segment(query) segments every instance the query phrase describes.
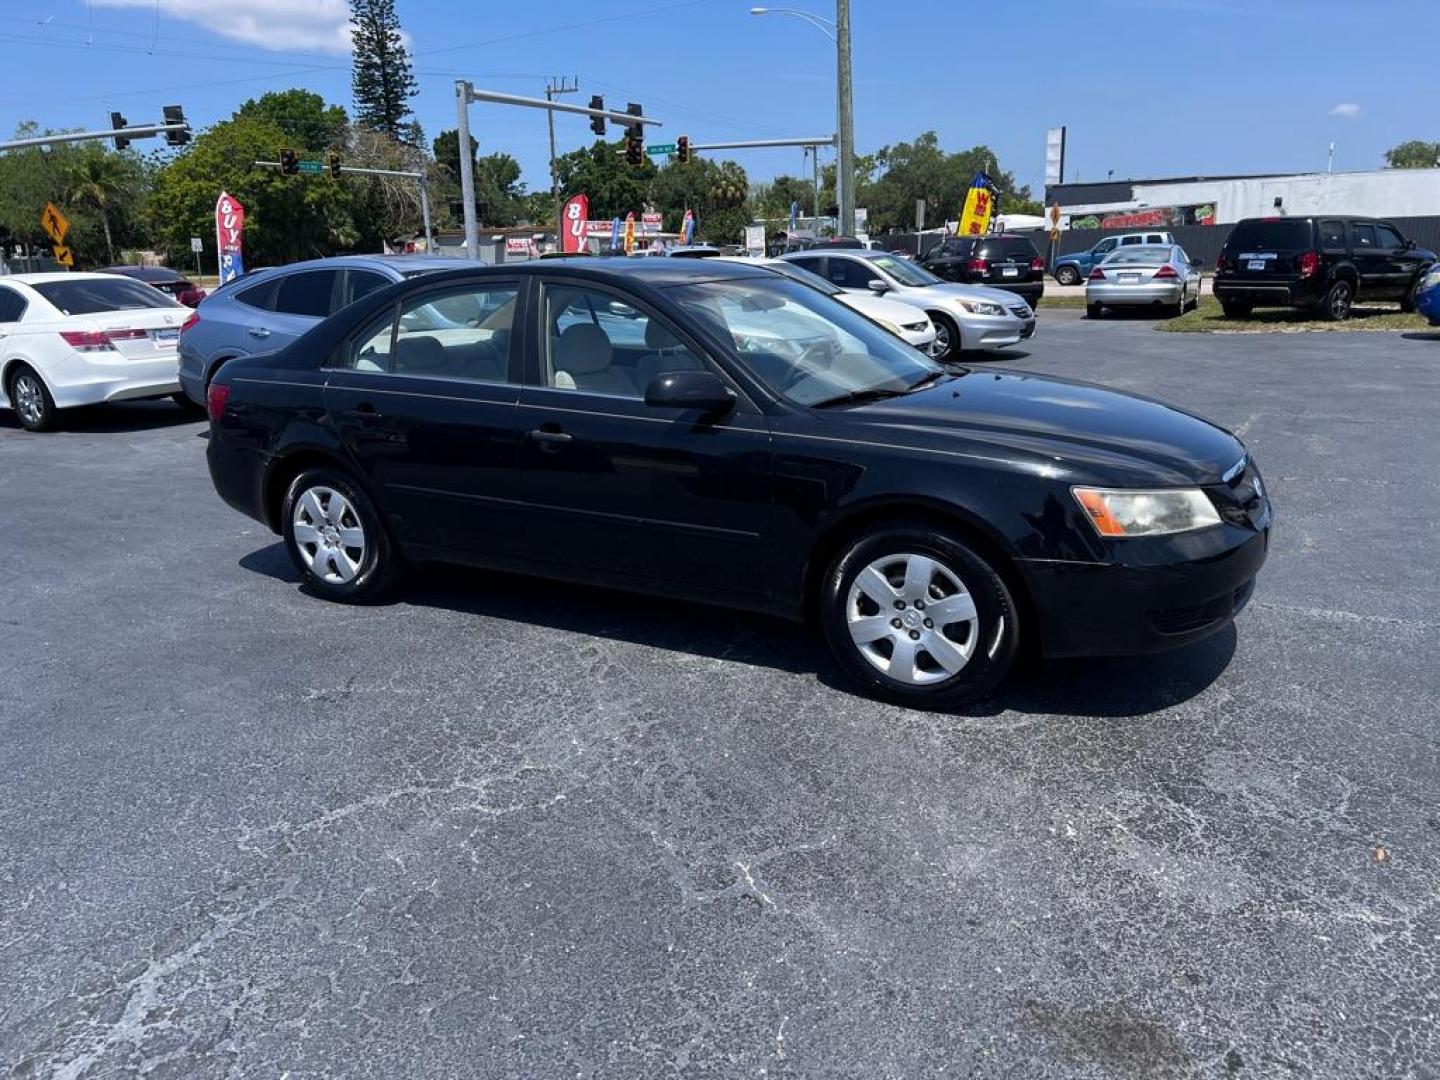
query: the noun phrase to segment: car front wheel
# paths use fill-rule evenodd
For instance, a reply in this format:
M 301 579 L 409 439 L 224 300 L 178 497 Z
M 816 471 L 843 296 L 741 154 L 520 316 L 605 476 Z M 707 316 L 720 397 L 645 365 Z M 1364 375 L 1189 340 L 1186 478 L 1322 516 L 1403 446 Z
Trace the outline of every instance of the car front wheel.
M 342 473 L 327 468 L 303 471 L 289 486 L 282 508 L 284 541 L 291 557 L 310 589 L 327 598 L 342 602 L 377 598 L 392 584 L 399 568 L 399 560 L 381 518 L 368 497 Z
M 878 529 L 849 544 L 829 567 L 820 602 L 821 624 L 831 651 L 847 674 L 869 694 L 916 707 L 951 707 L 983 697 L 1002 681 L 1018 653 L 1019 629 L 1016 605 L 1003 578 L 983 555 L 947 534 L 919 524 Z
M 57 407 L 47 387 L 35 371 L 24 364 L 19 364 L 12 373 L 6 390 L 9 401 L 23 427 L 28 431 L 41 432 L 51 430 L 55 425 L 57 417 Z
M 929 312 L 936 334 L 932 347 L 932 356 L 935 360 L 944 362 L 958 359 L 961 348 L 961 335 L 957 324 L 948 316 L 938 312 Z

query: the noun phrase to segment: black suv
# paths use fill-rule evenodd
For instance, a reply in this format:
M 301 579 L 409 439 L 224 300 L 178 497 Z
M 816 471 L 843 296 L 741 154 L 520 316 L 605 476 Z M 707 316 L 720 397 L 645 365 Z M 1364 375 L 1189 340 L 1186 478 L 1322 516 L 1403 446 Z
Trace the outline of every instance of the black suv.
M 1013 292 L 1025 298 L 1035 308 L 1044 292 L 1045 263 L 1029 240 L 1022 235 L 996 235 L 948 237 L 925 254 L 920 261 L 924 267 L 945 280 L 961 283 L 992 286 Z
M 1338 320 L 1348 319 L 1354 301 L 1398 301 L 1405 311 L 1414 311 L 1416 286 L 1437 255 L 1404 238 L 1392 224 L 1381 220 L 1341 216 L 1321 217 L 1278 217 L 1243 219 L 1234 226 L 1217 261 L 1213 291 L 1228 317 L 1246 317 L 1257 306 L 1279 306 L 1316 309 L 1323 318 Z

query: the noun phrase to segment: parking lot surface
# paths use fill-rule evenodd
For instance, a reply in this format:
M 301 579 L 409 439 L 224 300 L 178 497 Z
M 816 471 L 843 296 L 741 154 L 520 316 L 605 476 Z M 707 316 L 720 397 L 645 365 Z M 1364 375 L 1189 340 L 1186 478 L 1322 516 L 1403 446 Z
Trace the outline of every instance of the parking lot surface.
M 1440 628 L 1435 567 L 1440 563 L 1440 339 L 1392 334 L 1166 335 L 1139 317 L 1095 323 L 1044 308 L 1028 352 L 981 363 L 1074 376 L 1179 402 L 1238 431 L 1259 460 L 1279 513 L 1270 560 L 1235 630 L 1162 658 L 1044 665 L 1019 677 L 996 700 L 958 715 L 911 712 L 851 695 L 806 630 L 757 617 L 476 572 L 426 570 L 385 606 L 339 607 L 304 595 L 276 538 L 217 501 L 204 466 L 204 428 L 161 402 L 74 413 L 56 436 L 28 436 L 0 413 L 0 542 L 6 588 L 0 631 L 0 1059 L 9 1077 L 1212 1077 L 1434 1077 L 1440 1057 L 1440 768 Z

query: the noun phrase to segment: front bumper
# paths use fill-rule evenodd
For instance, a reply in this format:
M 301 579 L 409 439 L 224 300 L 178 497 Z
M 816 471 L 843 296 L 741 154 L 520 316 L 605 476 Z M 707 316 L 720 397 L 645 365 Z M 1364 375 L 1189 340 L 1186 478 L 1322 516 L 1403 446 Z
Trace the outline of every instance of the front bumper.
M 63 408 L 167 395 L 179 391 L 178 359 L 174 351 L 142 358 L 92 359 L 78 354 L 54 365 L 47 365 L 42 373 L 57 407 Z
M 932 349 L 936 334 L 932 324 L 923 331 L 913 331 L 901 329 L 900 336 L 909 344 L 928 354 Z
M 1436 286 L 1420 292 L 1417 296 L 1416 310 L 1434 326 L 1440 326 L 1440 286 Z
M 1088 284 L 1086 291 L 1086 304 L 1101 304 L 1114 307 L 1123 306 L 1141 306 L 1163 304 L 1178 304 L 1181 296 L 1182 284 L 1178 282 L 1128 284 L 1097 282 Z
M 1101 563 L 1050 560 L 1018 560 L 1038 618 L 1042 653 L 1051 657 L 1140 655 L 1188 645 L 1223 629 L 1248 602 L 1268 550 L 1270 519 L 1268 509 L 1260 529 L 1228 524 L 1199 532 L 1170 537 L 1112 541 L 1113 561 Z
M 1011 313 L 1001 316 L 978 315 L 957 310 L 955 317 L 959 326 L 964 350 L 991 351 L 1015 345 L 1032 336 L 1035 330 L 1035 318 L 1032 311 L 1024 318 Z

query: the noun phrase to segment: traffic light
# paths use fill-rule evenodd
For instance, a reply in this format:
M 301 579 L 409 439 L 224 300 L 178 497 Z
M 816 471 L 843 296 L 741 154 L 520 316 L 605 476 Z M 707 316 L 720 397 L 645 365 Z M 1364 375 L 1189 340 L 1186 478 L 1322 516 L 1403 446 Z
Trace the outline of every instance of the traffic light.
M 678 137 L 676 145 L 677 154 L 676 152 L 677 161 L 682 164 L 688 163 L 691 159 L 690 139 L 683 135 Z
M 331 151 L 327 157 L 327 166 L 330 176 L 335 179 L 340 179 L 342 172 L 341 155 L 337 152 Z
M 163 107 L 164 124 L 187 124 L 182 107 L 178 105 L 168 105 Z M 188 129 L 170 130 L 165 133 L 167 143 L 172 146 L 184 145 L 190 141 L 190 133 Z
M 645 161 L 644 134 L 644 126 L 636 122 L 627 125 L 626 134 L 625 151 L 627 163 L 633 166 L 643 165 Z M 626 109 L 627 114 L 638 117 L 643 115 L 643 107 L 635 103 L 628 103 Z
M 297 175 L 299 171 L 299 161 L 298 154 L 294 149 L 282 148 L 279 152 L 280 171 L 284 175 Z
M 606 124 L 604 116 L 592 116 L 590 122 L 592 132 L 598 136 L 604 136 L 606 132 Z M 590 110 L 604 110 L 604 96 L 596 95 L 591 97 L 589 106 Z
M 127 119 L 119 112 L 112 111 L 110 115 L 112 129 L 117 130 L 125 128 L 129 126 Z M 123 150 L 130 146 L 131 142 L 129 138 L 123 137 L 117 134 L 114 138 L 114 143 L 117 150 Z

